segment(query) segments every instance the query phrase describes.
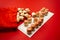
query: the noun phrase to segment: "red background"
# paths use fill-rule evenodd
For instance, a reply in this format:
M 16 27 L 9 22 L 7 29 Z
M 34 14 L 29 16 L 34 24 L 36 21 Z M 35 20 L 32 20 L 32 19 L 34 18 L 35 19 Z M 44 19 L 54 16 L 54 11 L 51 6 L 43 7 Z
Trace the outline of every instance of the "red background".
M 39 32 L 38 30 L 31 38 L 28 37 L 18 30 L 17 31 L 5 32 L 0 32 L 0 40 L 60 40 L 60 24 L 59 26 L 60 22 L 60 17 L 59 19 L 60 15 L 60 1 L 58 0 L 0 0 L 0 8 L 8 8 L 13 7 L 11 8 L 17 7 L 15 8 L 22 7 L 27 8 L 27 7 L 31 9 L 31 11 L 36 11 L 42 8 L 42 7 L 46 7 L 47 8 L 52 12 L 54 13 L 54 16 L 44 25 L 43 26 L 40 30 L 39 28 Z

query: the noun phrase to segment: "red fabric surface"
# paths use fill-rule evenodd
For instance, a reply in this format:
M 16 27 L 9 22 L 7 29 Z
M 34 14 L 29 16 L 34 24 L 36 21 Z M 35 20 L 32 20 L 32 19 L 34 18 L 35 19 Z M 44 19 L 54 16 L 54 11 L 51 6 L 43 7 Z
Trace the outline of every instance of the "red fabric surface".
M 17 12 L 17 8 L 0 8 L 0 28 L 3 27 L 8 27 L 6 28 L 11 27 L 16 27 L 17 25 L 16 16 Z
M 22 7 L 26 8 L 27 7 L 31 9 L 31 13 L 32 11 L 36 11 L 42 8 L 42 7 L 46 7 L 47 8 L 52 12 L 54 13 L 54 15 L 47 23 L 43 25 L 41 29 L 40 29 L 30 38 L 25 35 L 21 32 L 19 30 L 10 32 L 0 32 L 0 40 L 60 40 L 60 24 L 59 26 L 60 22 L 60 17 L 59 19 L 60 15 L 60 11 L 59 13 L 60 9 L 60 3 L 59 5 L 60 1 L 58 0 L 0 0 L 0 8 L 4 8 L 13 7 L 19 8 L 17 7 Z M 15 24 L 14 23 L 14 25 L 15 25 Z

